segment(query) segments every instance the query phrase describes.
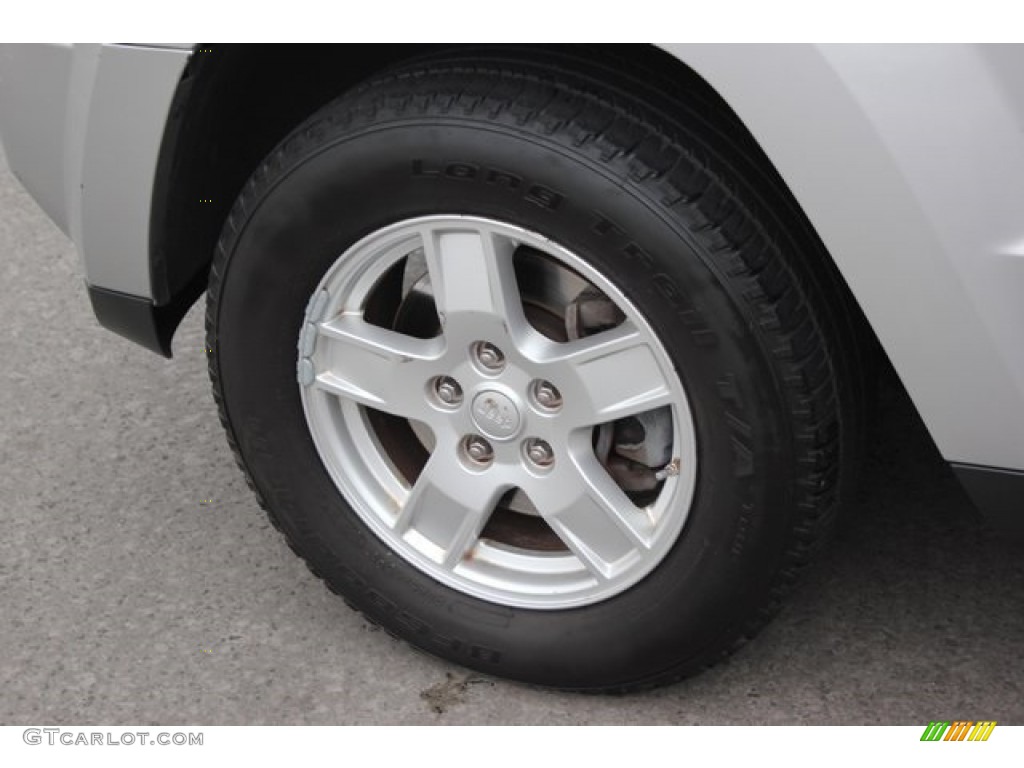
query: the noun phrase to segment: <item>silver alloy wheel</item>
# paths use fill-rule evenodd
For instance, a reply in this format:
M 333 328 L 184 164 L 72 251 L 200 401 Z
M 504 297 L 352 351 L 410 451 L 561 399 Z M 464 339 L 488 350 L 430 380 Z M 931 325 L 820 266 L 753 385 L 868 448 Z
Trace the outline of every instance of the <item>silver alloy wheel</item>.
M 588 263 L 541 235 L 490 219 L 450 215 L 408 219 L 370 234 L 338 257 L 310 298 L 299 340 L 298 377 L 305 416 L 315 445 L 333 481 L 364 523 L 394 551 L 425 573 L 452 588 L 498 604 L 537 609 L 569 608 L 599 602 L 630 588 L 656 567 L 677 540 L 688 514 L 696 480 L 696 436 L 684 388 L 664 348 L 638 310 Z M 517 278 L 516 255 L 521 247 L 543 255 L 563 274 L 610 299 L 622 314 L 619 324 L 579 338 L 557 339 L 540 331 L 531 317 Z M 671 416 L 671 461 L 658 472 L 658 489 L 637 501 L 612 476 L 595 449 L 600 426 L 660 409 Z M 369 321 L 366 310 L 388 275 L 418 259 L 424 264 L 439 331 L 430 338 Z M 491 534 L 488 523 L 497 510 L 525 523 L 544 522 L 559 546 L 532 546 L 517 539 Z M 400 453 L 416 442 L 425 457 L 412 471 Z M 410 427 L 403 438 L 381 428 L 381 417 Z M 513 496 L 526 497 L 526 507 L 508 503 Z

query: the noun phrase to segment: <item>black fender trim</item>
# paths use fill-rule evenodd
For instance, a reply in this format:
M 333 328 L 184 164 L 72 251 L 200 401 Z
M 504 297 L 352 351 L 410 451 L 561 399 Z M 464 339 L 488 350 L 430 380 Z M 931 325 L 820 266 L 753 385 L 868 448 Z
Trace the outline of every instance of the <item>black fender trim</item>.
M 175 331 L 187 312 L 206 289 L 208 270 L 202 269 L 194 275 L 192 279 L 165 304 L 158 306 L 149 298 L 119 292 L 87 284 L 88 293 L 95 316 L 102 326 L 142 346 L 167 358 L 172 358 L 171 342 Z
M 975 505 L 994 527 L 1002 531 L 1024 535 L 1024 471 L 950 462 L 950 466 Z

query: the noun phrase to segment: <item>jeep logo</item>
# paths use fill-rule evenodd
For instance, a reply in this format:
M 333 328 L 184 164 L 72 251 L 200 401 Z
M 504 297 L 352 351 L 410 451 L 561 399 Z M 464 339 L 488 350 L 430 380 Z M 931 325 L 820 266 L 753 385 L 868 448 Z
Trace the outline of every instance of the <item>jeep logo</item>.
M 520 413 L 516 405 L 511 398 L 496 390 L 487 390 L 477 395 L 473 402 L 472 408 L 473 420 L 482 433 L 491 437 L 499 439 L 511 437 L 518 431 L 521 421 Z

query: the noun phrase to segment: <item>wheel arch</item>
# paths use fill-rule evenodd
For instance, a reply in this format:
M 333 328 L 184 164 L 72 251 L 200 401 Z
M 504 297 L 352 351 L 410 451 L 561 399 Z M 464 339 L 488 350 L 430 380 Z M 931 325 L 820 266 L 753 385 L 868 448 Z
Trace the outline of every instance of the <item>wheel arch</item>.
M 595 84 L 644 89 L 668 111 L 682 98 L 697 99 L 703 111 L 766 173 L 776 179 L 791 208 L 817 240 L 817 231 L 752 131 L 715 84 L 720 78 L 746 107 L 749 101 L 715 62 L 713 46 L 604 45 L 566 46 L 545 45 L 486 47 L 426 45 L 327 45 L 197 44 L 193 50 L 172 101 L 158 160 L 152 200 L 150 235 L 150 270 L 154 303 L 164 309 L 162 334 L 169 339 L 178 323 L 204 289 L 215 245 L 227 214 L 246 180 L 271 149 L 310 114 L 359 82 L 410 59 L 456 49 L 461 57 L 507 55 L 547 56 L 559 66 L 590 75 Z M 871 333 L 839 271 L 834 271 L 858 324 Z M 835 266 L 824 247 L 820 253 Z

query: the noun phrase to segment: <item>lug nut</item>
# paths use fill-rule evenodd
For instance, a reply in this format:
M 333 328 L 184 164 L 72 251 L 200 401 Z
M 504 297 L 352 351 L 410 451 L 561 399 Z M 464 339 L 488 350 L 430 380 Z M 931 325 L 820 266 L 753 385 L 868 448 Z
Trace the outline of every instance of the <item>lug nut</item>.
M 503 369 L 505 364 L 505 358 L 501 350 L 490 342 L 476 342 L 473 346 L 473 352 L 477 361 L 481 367 L 488 371 L 499 371 Z
M 478 465 L 484 465 L 488 464 L 493 460 L 494 454 L 493 449 L 486 439 L 477 435 L 469 435 L 463 439 L 463 449 L 469 460 Z
M 444 405 L 455 406 L 462 402 L 463 396 L 462 388 L 454 378 L 447 376 L 441 376 L 436 379 L 434 383 L 434 392 L 437 397 Z
M 524 452 L 527 459 L 536 466 L 546 469 L 550 467 L 554 464 L 555 459 L 553 451 L 550 445 L 544 440 L 537 438 L 530 438 L 524 442 Z
M 544 409 L 553 411 L 559 409 L 562 405 L 563 401 L 559 390 L 552 384 L 545 380 L 535 380 L 532 386 L 532 394 L 536 403 Z

